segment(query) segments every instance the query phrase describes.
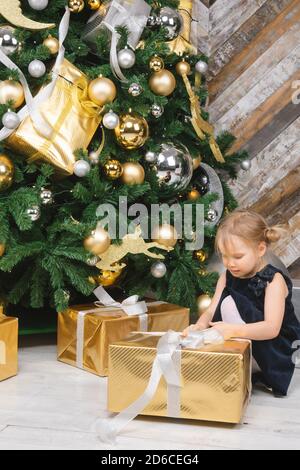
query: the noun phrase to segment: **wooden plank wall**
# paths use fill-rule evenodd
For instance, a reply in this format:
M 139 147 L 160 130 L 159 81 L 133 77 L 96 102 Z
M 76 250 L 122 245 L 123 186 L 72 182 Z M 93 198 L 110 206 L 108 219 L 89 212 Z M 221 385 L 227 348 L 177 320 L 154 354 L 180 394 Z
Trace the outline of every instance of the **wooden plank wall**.
M 193 23 L 193 40 L 198 46 L 199 51 L 206 53 L 210 59 L 210 68 L 208 79 L 210 95 L 209 112 L 218 134 L 224 130 L 230 130 L 238 138 L 233 150 L 247 149 L 252 163 L 250 171 L 240 170 L 237 181 L 229 181 L 230 186 L 242 207 L 252 208 L 266 216 L 270 224 L 285 224 L 287 231 L 286 237 L 276 244 L 274 250 L 281 258 L 287 266 L 296 269 L 300 261 L 300 104 L 296 104 L 293 98 L 300 98 L 300 0 L 194 0 L 193 17 L 198 21 Z

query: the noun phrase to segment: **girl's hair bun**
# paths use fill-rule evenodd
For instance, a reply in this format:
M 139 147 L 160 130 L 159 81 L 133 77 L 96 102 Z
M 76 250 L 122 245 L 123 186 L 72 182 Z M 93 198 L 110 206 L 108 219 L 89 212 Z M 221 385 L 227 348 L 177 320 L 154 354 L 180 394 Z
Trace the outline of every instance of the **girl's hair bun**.
M 281 226 L 274 226 L 270 227 L 267 227 L 265 230 L 265 238 L 267 243 L 274 243 L 278 241 L 282 236 L 285 231 Z

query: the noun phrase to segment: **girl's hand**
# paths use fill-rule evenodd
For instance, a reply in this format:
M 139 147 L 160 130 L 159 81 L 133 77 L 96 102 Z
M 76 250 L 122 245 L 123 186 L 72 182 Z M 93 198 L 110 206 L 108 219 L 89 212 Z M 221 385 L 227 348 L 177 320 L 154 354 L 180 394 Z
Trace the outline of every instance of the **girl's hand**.
M 207 329 L 203 326 L 205 325 L 198 324 L 196 323 L 197 324 L 192 324 L 184 330 L 183 331 L 181 334 L 185 337 L 192 331 L 201 331 Z
M 235 332 L 234 325 L 228 323 L 222 322 L 209 322 L 210 326 L 215 329 L 223 335 L 225 341 L 230 339 L 231 338 L 236 337 Z

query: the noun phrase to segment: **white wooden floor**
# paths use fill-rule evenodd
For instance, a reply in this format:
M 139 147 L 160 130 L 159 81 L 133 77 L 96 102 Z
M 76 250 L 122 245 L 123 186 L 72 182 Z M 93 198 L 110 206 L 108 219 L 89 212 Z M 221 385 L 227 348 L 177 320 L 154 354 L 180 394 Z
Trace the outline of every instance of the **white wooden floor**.
M 92 428 L 97 417 L 107 417 L 106 408 L 106 380 L 56 361 L 55 338 L 43 336 L 22 340 L 19 358 L 19 376 L 0 383 L 0 449 L 114 449 L 110 446 L 101 444 Z M 165 449 L 296 449 L 300 449 L 300 369 L 297 368 L 289 398 L 277 399 L 263 391 L 255 390 L 242 425 L 234 426 L 179 420 L 140 417 L 130 424 L 118 439 L 117 449 Z

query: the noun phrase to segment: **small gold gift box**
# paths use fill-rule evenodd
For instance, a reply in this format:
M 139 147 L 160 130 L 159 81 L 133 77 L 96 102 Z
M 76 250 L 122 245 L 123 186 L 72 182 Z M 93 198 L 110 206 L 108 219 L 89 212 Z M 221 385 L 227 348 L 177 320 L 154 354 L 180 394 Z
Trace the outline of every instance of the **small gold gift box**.
M 70 307 L 66 311 L 58 313 L 58 360 L 101 376 L 108 376 L 108 353 L 109 345 L 126 337 L 132 332 L 141 330 L 141 318 L 137 315 L 129 316 L 119 308 L 113 307 L 97 307 L 93 305 L 87 305 Z M 164 302 L 151 302 L 147 304 L 148 310 L 147 315 L 142 315 L 144 326 L 147 331 L 166 331 L 170 329 L 181 331 L 189 325 L 189 309 Z
M 140 414 L 146 415 L 183 418 L 187 419 L 235 423 L 240 423 L 251 393 L 251 343 L 247 341 L 231 340 L 219 345 L 208 345 L 198 349 L 183 349 L 176 351 L 178 372 L 181 377 L 181 384 L 174 396 L 174 388 L 170 391 L 163 376 L 160 380 L 155 395 Z M 157 345 L 160 337 L 143 333 L 131 334 L 128 338 L 110 346 L 109 355 L 108 408 L 110 412 L 120 412 L 140 398 L 148 385 L 151 374 L 153 363 L 157 353 Z M 169 414 L 167 410 L 174 410 L 174 404 L 178 411 L 175 415 Z
M 18 318 L 8 317 L 0 313 L 0 381 L 4 380 L 17 374 L 18 366 Z
M 39 107 L 39 113 L 47 124 L 52 130 L 52 135 L 48 138 L 44 137 L 36 130 L 29 115 L 10 136 L 6 141 L 6 146 L 27 157 L 29 162 L 40 161 L 46 162 L 52 165 L 62 174 L 68 175 L 73 173 L 73 168 L 75 161 L 74 152 L 79 149 L 86 149 L 101 121 L 100 108 L 89 101 L 87 95 L 88 79 L 79 69 L 65 59 L 62 65 L 53 91 L 49 99 L 42 103 Z

